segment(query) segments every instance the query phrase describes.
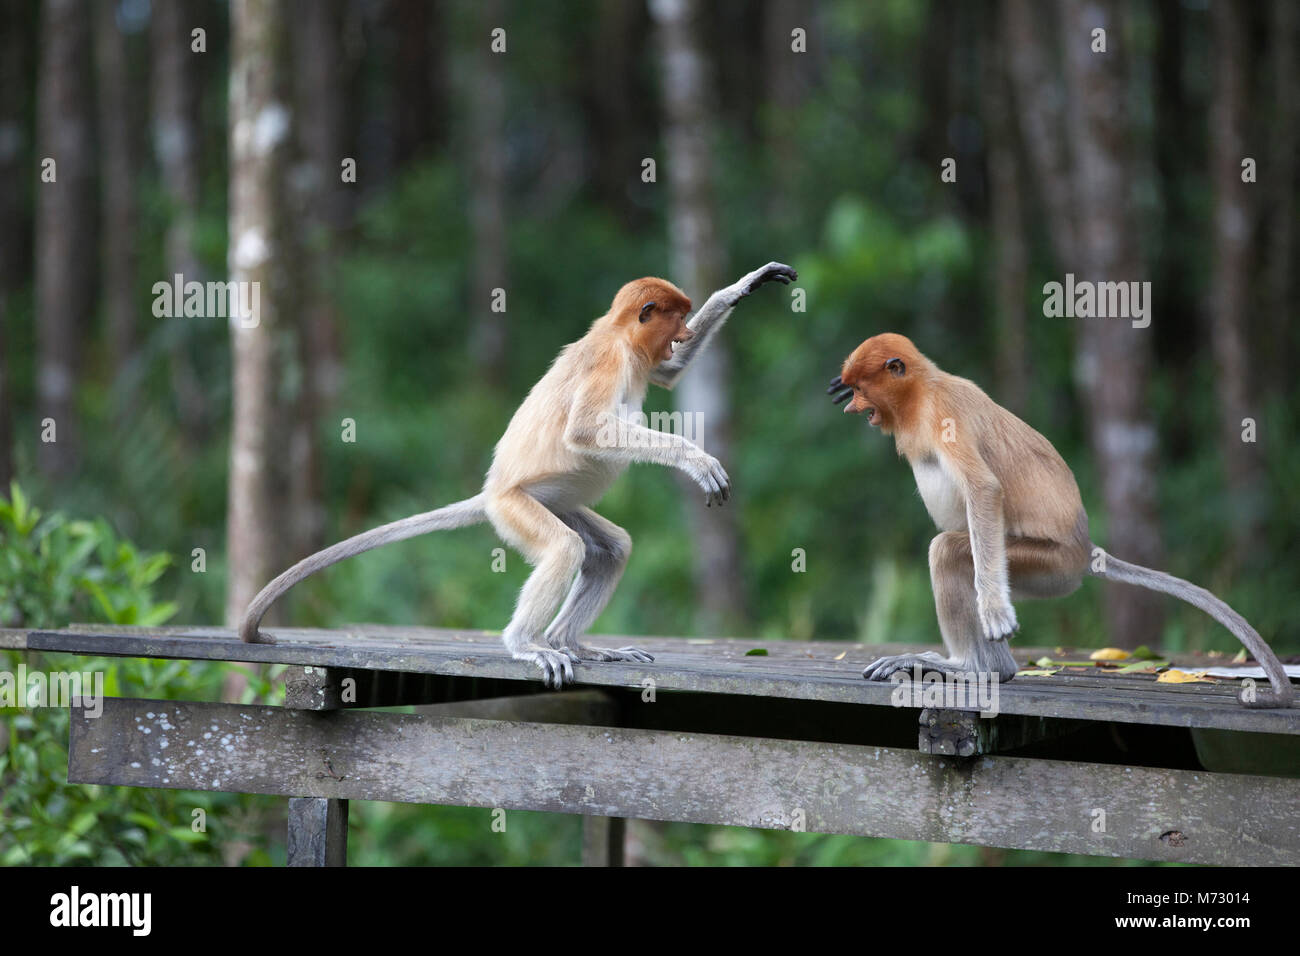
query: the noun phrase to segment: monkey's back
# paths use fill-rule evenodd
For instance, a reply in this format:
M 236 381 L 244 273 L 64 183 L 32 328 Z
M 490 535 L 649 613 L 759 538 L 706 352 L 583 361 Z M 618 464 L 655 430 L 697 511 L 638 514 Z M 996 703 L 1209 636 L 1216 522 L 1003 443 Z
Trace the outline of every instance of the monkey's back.
M 565 347 L 519 406 L 496 447 L 484 488 L 489 495 L 514 488 L 523 488 L 554 511 L 561 512 L 594 503 L 626 468 L 620 463 L 585 454 L 569 446 L 564 437 L 574 415 L 585 411 L 577 403 L 593 397 L 581 387 L 602 371 L 601 365 L 617 365 L 619 356 L 610 353 L 598 326 L 583 338 Z
M 1071 469 L 1048 439 L 1013 413 L 998 404 L 973 382 L 950 375 L 954 393 L 960 397 L 961 414 L 974 418 L 972 433 L 981 437 L 977 450 L 1002 487 L 1006 532 L 1010 535 L 1066 541 L 1078 537 L 1080 525 L 1086 542 L 1086 516 L 1076 480 Z M 957 417 L 959 433 L 961 418 Z

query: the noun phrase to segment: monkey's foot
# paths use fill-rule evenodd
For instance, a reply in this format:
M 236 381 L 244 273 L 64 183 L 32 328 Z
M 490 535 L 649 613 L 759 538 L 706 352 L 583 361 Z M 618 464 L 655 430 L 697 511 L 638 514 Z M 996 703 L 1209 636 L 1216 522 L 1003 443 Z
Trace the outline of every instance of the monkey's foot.
M 277 640 L 267 633 L 257 630 L 253 637 L 247 638 L 245 642 L 249 643 L 270 644 L 276 644 Z
M 534 663 L 543 671 L 543 685 L 556 689 L 561 689 L 566 681 L 572 682 L 574 678 L 571 657 L 562 651 L 535 644 L 526 644 L 511 654 L 514 659 Z
M 912 672 L 915 667 L 920 666 L 923 673 L 928 672 L 951 673 L 966 673 L 970 668 L 961 663 L 948 660 L 936 652 L 919 653 L 882 657 L 866 667 L 863 672 L 863 678 L 870 680 L 886 680 L 899 671 Z
M 639 648 L 631 646 L 615 649 L 610 649 L 577 644 L 571 647 L 565 647 L 560 651 L 569 655 L 574 662 L 583 661 L 610 662 L 619 661 L 625 661 L 641 663 L 653 663 L 654 656 Z

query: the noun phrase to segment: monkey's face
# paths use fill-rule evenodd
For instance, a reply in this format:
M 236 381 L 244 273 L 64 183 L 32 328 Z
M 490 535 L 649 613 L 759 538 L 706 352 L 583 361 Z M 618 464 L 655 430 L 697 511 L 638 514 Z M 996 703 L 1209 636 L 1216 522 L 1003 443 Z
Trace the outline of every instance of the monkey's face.
M 691 309 L 691 300 L 672 284 L 660 279 L 644 279 L 625 288 L 620 297 L 628 296 L 623 312 L 623 321 L 628 325 L 635 348 L 654 365 L 672 358 L 674 346 L 690 340 L 696 334 L 686 326 L 686 317 Z
M 653 357 L 656 362 L 666 361 L 672 358 L 675 346 L 687 342 L 696 334 L 687 327 L 686 318 L 689 311 L 689 303 L 685 309 L 667 310 L 660 309 L 656 303 L 647 303 L 642 312 L 648 310 L 652 313 L 643 320 L 639 319 L 641 326 L 641 337 L 646 346 L 645 353 Z
M 866 413 L 868 423 L 888 433 L 897 425 L 899 411 L 912 401 L 915 375 L 925 367 L 926 361 L 906 337 L 892 333 L 884 333 L 864 341 L 845 361 L 841 375 L 843 385 L 852 389 L 852 398 L 843 410 L 847 413 Z

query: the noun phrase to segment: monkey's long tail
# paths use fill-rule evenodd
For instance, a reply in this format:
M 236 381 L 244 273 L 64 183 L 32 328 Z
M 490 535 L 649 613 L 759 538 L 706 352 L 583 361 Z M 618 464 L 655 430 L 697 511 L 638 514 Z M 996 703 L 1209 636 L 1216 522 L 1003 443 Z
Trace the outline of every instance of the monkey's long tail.
M 1232 632 L 1262 666 L 1272 684 L 1273 692 L 1259 691 L 1255 700 L 1241 700 L 1245 706 L 1259 708 L 1290 707 L 1294 699 L 1294 689 L 1280 661 L 1258 633 L 1243 617 L 1209 591 L 1172 575 L 1119 560 L 1104 552 L 1104 571 L 1094 571 L 1090 562 L 1088 573 L 1097 577 L 1138 586 L 1172 595 L 1204 611 Z M 1093 554 L 1101 550 L 1093 543 Z
M 344 540 L 307 557 L 279 575 L 263 588 L 249 604 L 239 630 L 241 640 L 250 643 L 273 643 L 272 639 L 259 633 L 258 629 L 263 615 L 276 600 L 298 582 L 320 570 L 351 556 L 394 542 L 435 531 L 474 525 L 486 520 L 483 494 L 428 512 L 419 514 L 380 526 Z

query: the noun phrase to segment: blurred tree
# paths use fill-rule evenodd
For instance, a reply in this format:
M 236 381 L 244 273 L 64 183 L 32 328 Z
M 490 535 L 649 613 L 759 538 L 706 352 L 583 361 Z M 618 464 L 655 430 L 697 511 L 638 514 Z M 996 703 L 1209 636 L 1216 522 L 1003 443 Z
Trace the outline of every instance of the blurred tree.
M 195 245 L 200 201 L 198 56 L 192 50 L 193 8 L 180 3 L 163 3 L 152 5 L 151 36 L 153 74 L 151 78 L 154 149 L 160 169 L 168 216 L 164 245 L 164 266 L 169 283 L 178 274 L 186 281 L 204 281 Z M 187 347 L 194 322 L 174 318 L 163 322 L 161 336 L 167 351 L 172 392 L 184 436 L 192 449 L 202 443 L 211 419 L 208 402 Z
M 1063 115 L 1065 99 L 1058 80 L 1050 72 L 1047 59 L 1050 48 L 1043 40 L 1045 30 L 1030 0 L 1004 0 L 1001 4 L 1002 34 L 1021 130 L 1021 139 L 1031 160 L 1034 178 L 1044 211 L 1048 234 L 1058 264 L 1076 263 L 1073 202 L 1070 195 L 1071 181 Z
M 1231 530 L 1233 563 L 1244 557 L 1248 547 L 1258 539 L 1263 513 L 1262 464 L 1256 442 L 1243 442 L 1243 420 L 1249 417 L 1259 422 L 1260 410 L 1253 398 L 1251 383 L 1252 367 L 1247 337 L 1255 212 L 1250 191 L 1259 187 L 1243 182 L 1243 160 L 1248 154 L 1243 129 L 1248 111 L 1248 91 L 1246 26 L 1242 6 L 1227 0 L 1213 0 L 1211 11 L 1214 69 L 1209 129 L 1213 202 L 1213 261 L 1209 311 L 1212 349 L 1214 354 L 1220 448 L 1227 479 L 1227 525 Z
M 441 39 L 443 32 L 443 4 L 428 0 L 389 0 L 387 12 L 396 44 L 393 91 L 396 116 L 395 161 L 404 167 L 429 147 L 446 142 L 448 102 L 446 96 Z
M 0 236 L 13 237 L 29 235 L 30 221 L 27 190 L 19 185 L 32 178 L 21 171 L 31 168 L 31 147 L 27 108 L 32 90 L 31 74 L 33 63 L 28 51 L 34 48 L 35 23 L 26 4 L 4 4 L 0 9 L 0 88 L 7 92 L 0 100 L 0 180 L 10 185 L 0 192 Z M 10 342 L 14 301 L 25 284 L 25 274 L 29 266 L 29 244 L 11 239 L 0 243 L 0 486 L 7 487 L 14 474 L 12 416 L 14 394 L 12 379 Z
M 350 186 L 342 181 L 344 150 L 346 91 L 339 65 L 342 61 L 343 3 L 339 0 L 296 0 L 294 11 L 298 29 L 293 31 L 297 155 L 293 180 L 294 219 L 304 272 L 301 305 L 295 316 L 302 382 L 296 398 L 290 443 L 288 470 L 292 558 L 312 553 L 324 545 L 325 509 L 321 496 L 321 416 L 332 405 L 341 386 L 343 372 L 334 284 L 338 239 L 348 216 Z
M 782 222 L 799 213 L 795 202 L 798 171 L 803 167 L 801 143 L 798 136 L 799 108 L 809 91 L 809 54 L 807 49 L 814 27 L 812 10 L 794 0 L 766 0 L 763 21 L 762 51 L 765 100 L 761 122 L 771 163 L 769 178 L 776 188 L 768 190 L 765 198 L 773 222 Z M 803 29 L 804 51 L 796 52 L 794 46 L 794 29 Z
M 37 100 L 37 154 L 40 161 L 53 160 L 53 181 L 40 180 L 36 206 L 37 421 L 54 419 L 57 440 L 40 442 L 37 462 L 47 475 L 64 478 L 76 468 L 80 443 L 75 400 L 89 313 L 93 310 L 95 291 L 95 256 L 94 149 L 91 111 L 89 22 L 80 0 L 45 0 L 42 6 L 42 49 Z
M 502 0 L 483 0 L 476 6 L 473 54 L 474 71 L 464 91 L 470 138 L 469 186 L 470 214 L 473 242 L 472 284 L 469 291 L 472 352 L 481 375 L 490 383 L 500 384 L 505 380 L 508 338 L 508 311 L 497 309 L 493 289 L 508 289 L 508 243 L 505 217 L 506 161 L 505 120 L 506 97 L 505 68 L 510 52 L 493 53 L 491 49 L 491 31 L 505 24 Z
M 1259 329 L 1271 346 L 1265 351 L 1265 366 L 1272 373 L 1267 377 L 1275 390 L 1282 391 L 1291 388 L 1293 373 L 1290 360 L 1293 354 L 1296 285 L 1294 275 L 1296 264 L 1296 158 L 1300 150 L 1300 72 L 1296 69 L 1300 55 L 1300 7 L 1292 0 L 1274 0 L 1270 7 L 1269 35 L 1271 47 L 1270 63 L 1273 105 L 1266 127 L 1269 137 L 1268 167 L 1261 174 L 1268 199 L 1269 223 L 1265 278 L 1267 292 L 1265 306 L 1266 321 Z
M 698 4 L 693 0 L 650 0 L 650 13 L 656 24 L 661 55 L 664 120 L 664 162 L 670 183 L 668 221 L 672 275 L 698 308 L 709 293 L 723 284 L 724 252 L 716 218 L 712 165 L 719 122 L 710 99 L 710 68 L 697 36 Z M 735 507 L 708 508 L 692 481 L 682 481 L 693 542 L 697 630 L 709 634 L 723 634 L 747 620 L 744 570 Z M 704 444 L 715 457 L 732 467 L 729 355 L 724 336 L 715 338 L 675 388 L 677 407 L 703 424 Z
M 1006 18 L 998 13 L 999 0 L 994 0 L 992 16 L 986 18 L 982 36 L 982 67 L 981 84 L 987 163 L 989 217 L 993 241 L 997 401 L 1020 416 L 1026 413 L 1028 365 L 1026 330 L 1028 275 L 1028 258 L 1024 237 L 1022 188 L 1023 175 L 1007 63 L 1001 52 L 1011 39 L 1005 35 Z
M 139 127 L 133 115 L 138 98 L 130 87 L 125 36 L 117 24 L 117 0 L 103 0 L 95 4 L 95 31 L 100 150 L 101 158 L 100 193 L 102 205 L 102 227 L 100 261 L 110 363 L 114 374 L 119 374 L 134 354 L 137 346 L 136 255 L 136 159 L 133 155 L 131 129 Z
M 596 7 L 587 54 L 582 59 L 586 72 L 579 94 L 584 99 L 590 173 L 598 200 L 633 228 L 630 186 L 637 181 L 638 159 L 648 151 L 646 123 L 640 109 L 646 98 L 641 88 L 638 51 L 645 32 L 645 9 L 637 3 L 599 3 Z
M 276 457 L 281 448 L 281 397 L 277 387 L 283 373 L 277 358 L 277 342 L 290 323 L 287 271 L 289 235 L 283 206 L 292 122 L 285 80 L 287 61 L 284 0 L 234 0 L 231 5 L 231 72 L 229 94 L 230 166 L 228 264 L 231 281 L 257 284 L 260 309 L 251 328 L 233 314 L 230 323 L 233 350 L 232 387 L 233 400 L 227 507 L 227 570 L 225 623 L 235 628 L 249 602 L 270 577 L 285 537 L 277 531 L 280 516 L 286 513 L 277 499 Z
M 1072 156 L 1075 214 L 1066 223 L 1077 223 L 1074 242 L 1077 266 L 1068 260 L 1063 264 L 1081 281 L 1141 281 L 1145 273 L 1131 211 L 1135 176 L 1126 104 L 1129 98 L 1123 26 L 1115 0 L 1064 0 L 1061 21 L 1061 39 L 1072 120 L 1067 126 Z M 1107 531 L 1105 548 L 1122 559 L 1151 567 L 1165 566 L 1157 508 L 1157 433 L 1149 417 L 1147 387 L 1151 374 L 1151 333 L 1122 318 L 1076 318 L 1076 374 L 1086 399 L 1095 467 L 1101 478 Z M 1152 591 L 1107 584 L 1108 633 L 1118 646 L 1133 647 L 1160 637 L 1165 599 Z M 1093 30 L 1105 29 L 1107 52 L 1093 52 Z

